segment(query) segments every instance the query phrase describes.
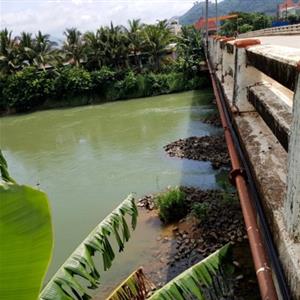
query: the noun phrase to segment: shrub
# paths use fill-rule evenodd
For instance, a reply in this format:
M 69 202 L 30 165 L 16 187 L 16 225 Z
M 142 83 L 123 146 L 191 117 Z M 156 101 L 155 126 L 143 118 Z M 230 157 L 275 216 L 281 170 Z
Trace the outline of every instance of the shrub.
M 69 66 L 71 67 L 66 67 L 61 70 L 60 74 L 56 80 L 56 90 L 61 92 L 60 93 L 60 94 L 67 95 L 76 95 L 81 94 L 92 89 L 92 81 L 91 74 L 87 71 L 81 68 L 77 67 Z
M 202 202 L 204 203 L 194 203 L 192 207 L 192 212 L 197 218 L 198 219 L 202 221 L 206 221 L 205 220 L 208 216 L 209 215 L 210 207 L 208 203 Z
M 15 107 L 17 111 L 27 111 L 32 109 L 39 105 L 43 104 L 47 98 L 55 93 L 54 78 L 53 80 L 54 74 L 53 72 L 40 71 L 36 71 L 36 68 L 28 67 L 8 77 L 6 81 L 5 86 L 3 89 L 3 96 L 6 106 L 11 107 Z
M 98 90 L 101 90 L 111 83 L 111 82 L 115 80 L 116 74 L 116 72 L 112 71 L 112 70 L 105 66 L 99 70 L 91 72 L 91 76 L 93 87 Z
M 176 73 L 174 72 L 169 74 L 167 79 L 169 87 L 169 92 L 177 92 L 186 90 L 188 88 L 187 81 L 184 75 L 184 73 Z
M 185 194 L 178 186 L 158 195 L 155 199 L 155 203 L 159 210 L 159 216 L 161 220 L 165 223 L 167 223 L 177 221 L 187 215 L 188 209 L 185 199 Z

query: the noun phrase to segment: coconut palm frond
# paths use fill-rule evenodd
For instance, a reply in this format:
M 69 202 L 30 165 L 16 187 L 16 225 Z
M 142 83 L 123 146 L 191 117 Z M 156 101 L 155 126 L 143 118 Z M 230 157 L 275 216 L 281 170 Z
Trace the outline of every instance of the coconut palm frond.
M 230 244 L 227 244 L 203 260 L 193 266 L 176 277 L 152 295 L 148 300 L 173 300 L 195 299 L 204 300 L 208 298 L 205 295 L 209 294 L 209 299 L 221 299 L 224 295 L 224 293 L 229 293 L 228 288 L 224 283 L 225 278 L 218 280 L 217 276 L 221 274 L 224 276 L 224 271 L 232 271 L 233 267 L 232 263 L 230 263 L 231 251 Z
M 132 195 L 129 195 L 120 205 L 99 224 L 95 228 L 66 261 L 43 290 L 40 295 L 40 299 L 46 300 L 69 299 L 90 299 L 91 297 L 88 293 L 88 289 L 94 289 L 98 287 L 100 283 L 100 274 L 96 267 L 93 257 L 98 251 L 102 256 L 104 272 L 110 268 L 115 257 L 113 247 L 109 239 L 110 236 L 113 236 L 118 245 L 120 251 L 124 250 L 124 244 L 130 239 L 130 230 L 125 217 L 131 216 L 131 226 L 134 231 L 136 225 L 138 212 Z M 90 285 L 85 284 L 86 280 Z
M 146 299 L 146 297 L 149 291 L 155 287 L 154 285 L 145 275 L 142 268 L 139 268 L 126 278 L 109 296 L 106 300 L 142 300 Z

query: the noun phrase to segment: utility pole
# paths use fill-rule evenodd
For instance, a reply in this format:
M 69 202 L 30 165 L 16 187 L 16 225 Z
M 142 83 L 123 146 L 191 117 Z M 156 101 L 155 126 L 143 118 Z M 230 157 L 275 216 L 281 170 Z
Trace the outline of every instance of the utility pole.
M 205 26 L 206 28 L 205 42 L 206 52 L 208 52 L 208 0 L 206 0 L 206 24 L 205 22 L 206 26 Z
M 215 7 L 216 5 L 215 9 L 216 7 L 216 35 L 218 35 L 218 0 L 215 1 Z

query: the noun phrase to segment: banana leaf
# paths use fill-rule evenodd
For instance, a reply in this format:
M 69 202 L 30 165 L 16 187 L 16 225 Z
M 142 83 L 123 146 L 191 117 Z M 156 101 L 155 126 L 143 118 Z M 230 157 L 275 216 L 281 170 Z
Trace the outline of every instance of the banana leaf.
M 46 194 L 38 190 L 28 186 L 17 184 L 10 176 L 7 169 L 7 164 L 0 150 L 0 170 L 2 179 L 0 182 L 0 235 L 1 239 L 0 256 L 0 298 L 7 300 L 29 300 L 38 299 L 42 283 L 50 260 L 52 249 L 52 229 L 50 211 Z
M 210 299 L 226 299 L 223 294 L 230 293 L 228 286 L 226 284 L 226 279 L 224 275 L 224 270 L 228 271 L 228 274 L 232 272 L 233 264 L 230 263 L 231 251 L 230 244 L 227 244 L 206 258 L 185 271 L 169 282 L 150 297 L 149 300 L 174 300 L 197 299 L 201 300 Z M 221 280 L 217 276 L 222 276 Z
M 142 268 L 139 268 L 126 278 L 112 293 L 108 296 L 106 300 L 142 300 L 146 299 L 147 293 L 152 289 L 155 287 L 153 283 L 149 281 L 145 275 Z
M 131 228 L 134 230 L 136 226 L 138 212 L 132 195 L 129 195 L 119 206 L 100 223 L 96 227 L 70 256 L 53 277 L 40 294 L 40 299 L 45 300 L 83 299 L 91 299 L 91 296 L 88 292 L 88 290 L 96 289 L 100 283 L 100 274 L 97 268 L 93 257 L 98 251 L 102 256 L 104 271 L 110 268 L 115 257 L 115 252 L 110 240 L 113 236 L 119 248 L 119 252 L 124 249 L 124 244 L 130 239 L 130 230 L 125 217 L 131 216 Z

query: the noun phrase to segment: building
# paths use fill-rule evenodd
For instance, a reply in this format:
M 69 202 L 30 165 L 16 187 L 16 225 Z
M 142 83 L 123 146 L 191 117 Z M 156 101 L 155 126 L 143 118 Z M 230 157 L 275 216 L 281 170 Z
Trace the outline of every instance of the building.
M 300 16 L 300 0 L 298 3 L 293 1 L 294 0 L 285 0 L 283 3 L 278 5 L 278 15 L 280 19 L 285 19 L 289 16 L 291 15 Z
M 217 31 L 216 18 L 214 17 L 212 18 L 208 18 L 208 32 L 213 34 L 214 33 Z M 195 28 L 200 31 L 205 31 L 206 25 L 206 19 L 203 17 L 201 17 L 194 25 Z M 233 15 L 219 16 L 218 19 L 219 22 L 222 21 L 229 19 L 233 19 L 238 17 L 239 16 L 235 14 Z M 217 25 L 220 26 L 220 24 Z
M 181 30 L 182 26 L 180 24 L 178 19 L 173 19 L 175 18 L 168 20 L 168 27 L 172 34 L 176 35 L 176 36 L 180 34 L 181 32 Z

